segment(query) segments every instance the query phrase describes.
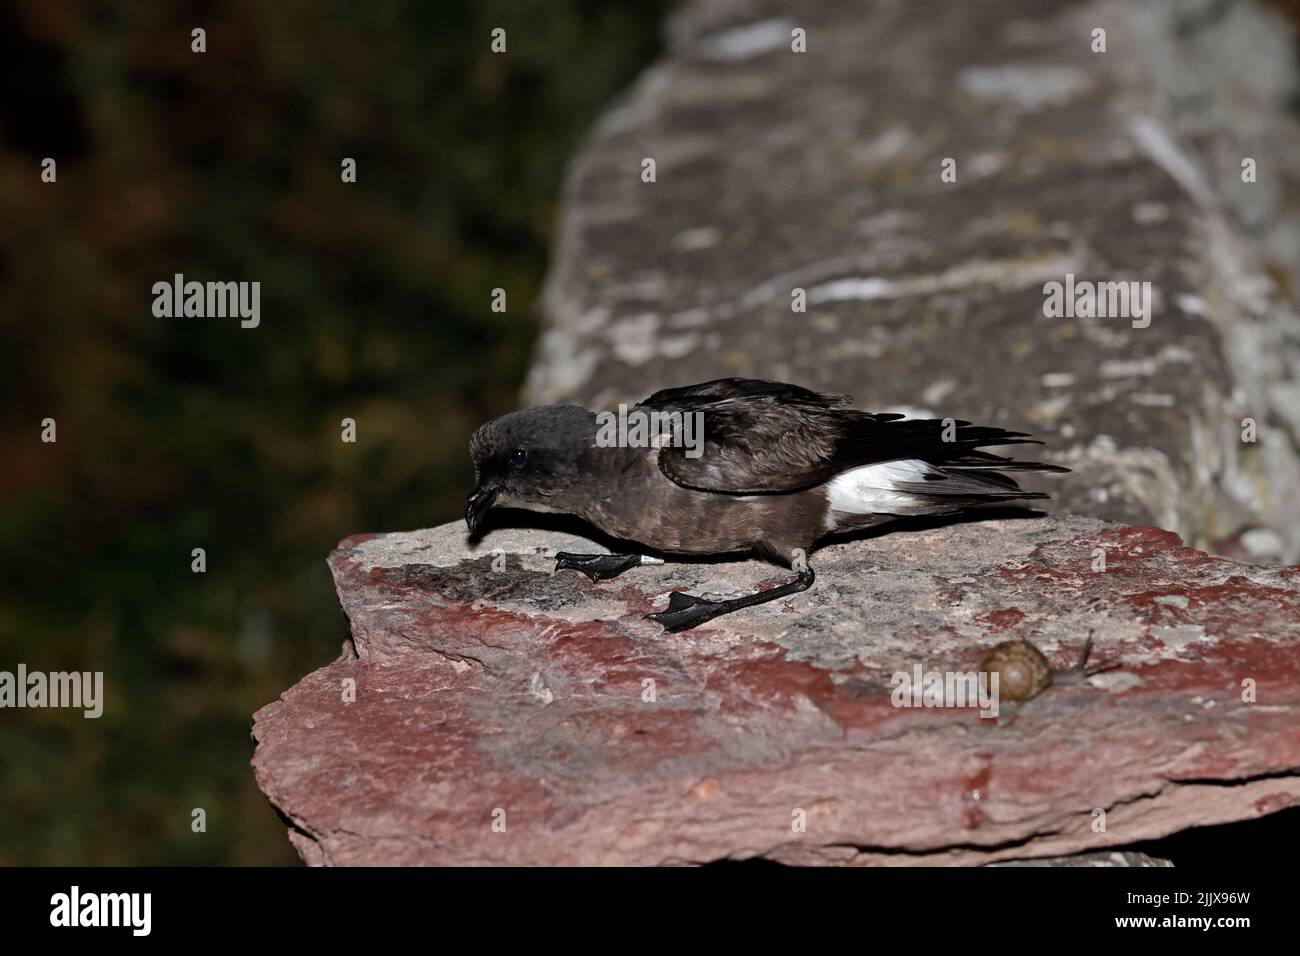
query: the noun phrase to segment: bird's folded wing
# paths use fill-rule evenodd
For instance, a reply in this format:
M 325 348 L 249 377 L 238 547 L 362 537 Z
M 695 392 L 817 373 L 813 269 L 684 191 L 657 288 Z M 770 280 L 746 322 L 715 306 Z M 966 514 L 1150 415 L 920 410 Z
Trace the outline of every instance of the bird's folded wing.
M 675 440 L 658 449 L 659 469 L 676 484 L 693 489 L 728 494 L 790 493 L 826 482 L 841 472 L 860 465 L 903 459 L 970 462 L 969 455 L 979 446 L 1032 441 L 1021 433 L 974 426 L 965 421 L 905 420 L 899 414 L 874 414 L 842 408 L 849 397 L 824 395 L 795 386 L 758 380 L 725 379 L 696 386 L 660 391 L 640 404 L 640 408 L 672 415 L 674 436 L 695 441 Z M 683 417 L 699 412 L 703 440 Z
M 851 396 L 839 394 L 824 394 L 790 384 L 765 380 L 738 378 L 734 377 L 714 380 L 694 385 L 658 391 L 640 403 L 642 407 L 661 410 L 696 410 L 715 402 L 744 400 L 760 403 L 777 403 L 786 405 L 831 408 L 843 407 L 852 404 Z

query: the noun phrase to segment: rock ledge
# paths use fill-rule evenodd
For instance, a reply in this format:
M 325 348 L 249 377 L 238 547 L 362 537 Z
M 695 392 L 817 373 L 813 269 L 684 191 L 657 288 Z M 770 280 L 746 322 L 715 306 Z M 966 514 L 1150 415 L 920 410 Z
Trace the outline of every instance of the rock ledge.
M 462 525 L 346 539 L 329 559 L 353 637 L 340 659 L 307 677 L 255 716 L 255 771 L 261 788 L 294 825 L 290 838 L 312 864 L 663 864 L 757 857 L 796 863 L 972 864 L 1066 855 L 1157 838 L 1186 827 L 1262 816 L 1294 804 L 1300 789 L 1300 568 L 1252 567 L 1187 549 L 1169 532 L 1061 514 L 1041 520 L 1002 520 L 909 530 L 833 544 L 814 554 L 819 584 L 807 594 L 725 617 L 692 632 L 666 636 L 642 615 L 663 606 L 670 589 L 727 594 L 784 576 L 758 561 L 644 567 L 598 585 L 573 572 L 551 573 L 554 552 L 604 550 L 575 536 L 537 529 L 495 531 L 476 549 L 465 544 Z M 1098 656 L 1124 665 L 1079 687 L 1053 689 L 1026 705 L 1010 724 L 980 719 L 974 710 L 895 708 L 890 675 L 911 669 L 972 670 L 987 647 L 1014 636 L 1035 640 L 1057 667 L 1071 664 L 1088 632 L 1095 631 Z M 1242 701 L 1246 680 L 1254 682 L 1256 703 Z

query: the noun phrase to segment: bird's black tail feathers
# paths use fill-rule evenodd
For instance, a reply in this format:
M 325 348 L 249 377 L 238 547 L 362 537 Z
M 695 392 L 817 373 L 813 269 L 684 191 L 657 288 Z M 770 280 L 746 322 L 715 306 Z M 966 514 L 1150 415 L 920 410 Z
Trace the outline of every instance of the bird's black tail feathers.
M 973 426 L 966 422 L 900 421 L 886 427 L 914 433 L 906 438 L 900 437 L 900 444 L 920 443 L 915 457 L 931 466 L 922 480 L 898 484 L 897 490 L 917 496 L 933 504 L 935 510 L 949 510 L 1021 500 L 1043 500 L 1051 497 L 1044 492 L 1023 490 L 1014 478 L 1004 472 L 1068 473 L 1071 469 L 1058 465 L 1034 461 L 1019 460 L 978 450 L 982 445 L 1043 444 L 1028 434 L 985 426 Z
M 1022 461 L 978 451 L 971 451 L 958 456 L 938 461 L 928 460 L 931 468 L 921 481 L 902 483 L 897 489 L 933 502 L 938 507 L 968 507 L 1019 500 L 1043 500 L 1051 497 L 1046 493 L 1021 489 L 1015 479 L 1002 472 L 1027 472 L 1068 473 L 1070 469 L 1057 465 L 1031 461 Z M 1023 437 L 1016 443 L 1029 443 Z

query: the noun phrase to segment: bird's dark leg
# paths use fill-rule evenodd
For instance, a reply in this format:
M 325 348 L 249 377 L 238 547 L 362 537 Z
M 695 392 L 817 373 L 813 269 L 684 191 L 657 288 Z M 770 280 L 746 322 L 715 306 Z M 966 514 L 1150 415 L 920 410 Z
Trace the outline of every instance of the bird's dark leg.
M 663 625 L 666 632 L 676 632 L 693 628 L 714 618 L 738 610 L 786 597 L 807 590 L 815 582 L 815 574 L 809 565 L 803 550 L 796 550 L 792 566 L 797 575 L 795 579 L 781 586 L 736 598 L 719 601 L 713 601 L 697 597 L 681 592 L 671 592 L 667 610 L 646 616 Z
M 556 554 L 556 571 L 565 570 L 576 570 L 585 574 L 594 582 L 615 577 L 632 568 L 644 564 L 663 563 L 657 560 L 640 555 L 593 554 L 577 554 L 562 552 Z

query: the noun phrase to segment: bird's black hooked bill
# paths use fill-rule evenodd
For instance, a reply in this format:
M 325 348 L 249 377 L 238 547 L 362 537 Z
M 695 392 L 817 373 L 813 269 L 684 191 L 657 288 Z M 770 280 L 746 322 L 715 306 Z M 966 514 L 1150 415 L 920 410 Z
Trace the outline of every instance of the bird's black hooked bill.
M 471 535 L 477 535 L 482 525 L 484 518 L 494 503 L 497 493 L 495 489 L 485 489 L 479 488 L 468 495 L 465 516 L 466 522 Z

